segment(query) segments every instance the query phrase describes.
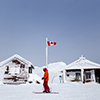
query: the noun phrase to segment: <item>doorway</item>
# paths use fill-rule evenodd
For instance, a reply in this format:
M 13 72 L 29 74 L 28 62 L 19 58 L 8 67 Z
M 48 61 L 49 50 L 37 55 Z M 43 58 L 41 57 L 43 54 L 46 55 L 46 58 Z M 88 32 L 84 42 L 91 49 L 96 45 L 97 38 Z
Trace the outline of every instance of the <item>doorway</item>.
M 100 69 L 95 69 L 95 76 L 96 82 L 100 84 Z

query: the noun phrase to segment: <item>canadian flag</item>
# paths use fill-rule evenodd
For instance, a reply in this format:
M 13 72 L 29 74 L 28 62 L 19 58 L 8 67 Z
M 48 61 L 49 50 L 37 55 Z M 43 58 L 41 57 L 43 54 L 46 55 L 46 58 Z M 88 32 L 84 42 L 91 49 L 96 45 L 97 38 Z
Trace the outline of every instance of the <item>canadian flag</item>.
M 52 46 L 58 44 L 55 42 L 47 41 L 48 46 Z

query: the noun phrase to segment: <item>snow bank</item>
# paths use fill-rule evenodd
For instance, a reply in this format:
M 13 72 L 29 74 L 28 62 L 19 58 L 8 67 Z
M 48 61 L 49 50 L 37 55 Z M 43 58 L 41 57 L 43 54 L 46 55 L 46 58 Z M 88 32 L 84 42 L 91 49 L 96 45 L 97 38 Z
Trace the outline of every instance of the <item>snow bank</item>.
M 55 62 L 57 63 L 52 63 L 48 65 L 48 68 L 49 72 L 59 72 L 63 70 L 63 69 L 67 67 L 67 65 L 63 62 Z
M 43 80 L 42 82 L 41 77 L 34 73 L 32 74 L 30 74 L 29 77 L 28 82 L 33 83 L 39 84 L 43 83 Z
M 59 77 L 60 74 L 61 76 L 61 71 L 68 66 L 63 62 L 57 62 L 55 63 L 50 63 L 48 66 L 49 78 L 50 78 L 49 82 L 52 83 L 59 83 L 60 82 Z M 41 77 L 43 76 L 44 72 L 43 73 L 43 68 L 47 66 L 39 67 L 36 66 L 35 69 L 35 71 L 33 71 Z

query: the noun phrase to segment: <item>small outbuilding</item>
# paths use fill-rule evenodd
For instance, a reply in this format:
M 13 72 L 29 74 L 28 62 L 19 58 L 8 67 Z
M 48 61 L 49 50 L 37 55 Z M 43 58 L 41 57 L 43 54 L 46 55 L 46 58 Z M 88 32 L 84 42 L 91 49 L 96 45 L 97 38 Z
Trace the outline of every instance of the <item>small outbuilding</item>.
M 75 81 L 84 83 L 89 82 L 95 82 L 100 83 L 100 64 L 98 64 L 86 59 L 85 57 L 81 56 L 79 59 L 70 64 L 64 69 L 63 74 L 63 81 L 66 82 L 70 81 L 75 82 Z
M 20 56 L 16 54 L 15 55 L 1 62 L 0 63 L 0 81 L 1 81 L 5 84 L 19 84 L 26 83 L 28 80 L 30 73 L 31 75 L 33 70 L 31 69 L 34 69 L 33 64 Z

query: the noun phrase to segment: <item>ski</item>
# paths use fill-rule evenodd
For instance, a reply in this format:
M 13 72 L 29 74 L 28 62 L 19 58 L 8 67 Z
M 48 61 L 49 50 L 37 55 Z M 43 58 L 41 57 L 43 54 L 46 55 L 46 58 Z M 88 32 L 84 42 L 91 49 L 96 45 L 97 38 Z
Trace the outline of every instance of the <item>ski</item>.
M 48 93 L 40 92 L 35 92 L 33 91 L 34 94 L 59 94 L 59 92 L 52 92 Z

